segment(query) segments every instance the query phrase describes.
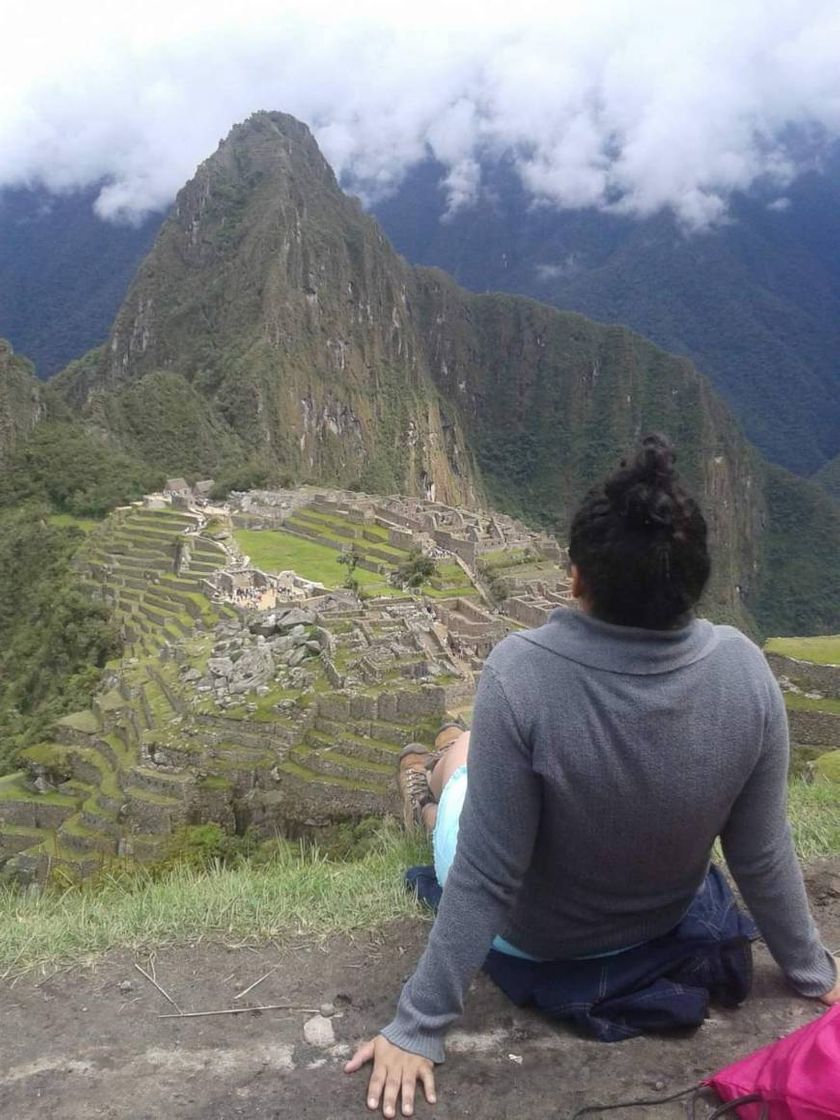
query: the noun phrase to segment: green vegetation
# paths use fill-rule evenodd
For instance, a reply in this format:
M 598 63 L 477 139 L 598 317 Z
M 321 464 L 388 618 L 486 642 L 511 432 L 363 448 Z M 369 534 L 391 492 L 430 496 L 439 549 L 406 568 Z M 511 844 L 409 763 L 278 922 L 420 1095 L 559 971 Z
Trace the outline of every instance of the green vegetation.
M 71 514 L 63 513 L 57 513 L 48 515 L 48 520 L 51 525 L 64 528 L 75 528 L 84 533 L 90 533 L 99 526 L 102 522 L 89 518 L 84 518 L 76 517 Z
M 814 769 L 818 783 L 829 782 L 834 786 L 834 800 L 835 814 L 840 816 L 840 791 L 835 787 L 840 786 L 840 748 L 825 753 L 816 760 Z
M 347 571 L 346 577 L 343 583 L 343 587 L 354 592 L 358 592 L 360 588 L 360 583 L 354 574 L 358 566 L 361 555 L 355 544 L 348 548 L 342 549 L 338 557 L 338 563 L 345 567 Z
M 43 402 L 42 390 L 35 379 L 33 367 L 29 361 L 14 353 L 9 343 L 0 337 L 0 471 L 4 468 L 20 441 L 26 438 L 42 416 Z M 0 291 L 0 307 L 3 298 Z
M 430 557 L 425 556 L 421 549 L 412 549 L 408 555 L 407 559 L 391 571 L 389 578 L 391 583 L 395 586 L 401 588 L 418 589 L 436 574 L 436 564 Z
M 821 635 L 823 636 L 802 638 L 797 637 L 783 638 L 775 637 L 768 640 L 764 647 L 766 651 L 797 659 L 821 664 L 840 665 L 840 635 Z
M 0 476 L 0 507 L 13 507 L 28 502 L 48 503 L 54 510 L 82 518 L 100 518 L 116 506 L 138 498 L 144 493 L 162 485 L 163 477 L 159 470 L 139 463 L 90 434 L 77 424 L 53 421 L 39 424 L 26 441 L 17 445 L 8 460 L 7 468 Z
M 830 698 L 814 698 L 786 691 L 785 696 L 786 707 L 790 710 L 817 711 L 840 715 L 840 699 Z
M 821 469 L 813 478 L 836 502 L 840 502 L 840 454 L 838 454 Z
M 167 870 L 121 875 L 116 871 L 88 884 L 62 891 L 51 887 L 38 896 L 12 887 L 0 888 L 0 971 L 6 975 L 83 959 L 121 946 L 136 951 L 205 935 L 238 944 L 303 936 L 318 940 L 330 935 L 369 931 L 393 919 L 417 914 L 417 905 L 401 884 L 405 867 L 428 860 L 428 851 L 386 822 L 369 841 L 365 855 L 351 862 L 333 862 L 317 849 L 278 841 L 264 845 L 252 859 L 204 864 L 203 857 Z M 212 848 L 214 839 L 211 827 L 205 847 Z
M 823 490 L 774 467 L 767 467 L 768 526 L 764 536 L 758 583 L 755 594 L 751 599 L 756 620 L 764 633 L 785 634 L 808 632 L 815 634 L 837 633 L 840 608 L 840 509 Z
M 323 583 L 325 587 L 334 588 L 342 586 L 347 577 L 347 570 L 340 560 L 340 552 L 319 543 L 279 530 L 240 530 L 235 531 L 234 536 L 243 552 L 249 555 L 254 565 L 268 572 L 274 572 L 292 569 L 304 578 Z M 388 594 L 389 590 L 385 577 L 356 566 L 353 575 L 363 590 L 378 594 Z
M 840 855 L 840 793 L 836 784 L 826 781 L 811 782 L 803 779 L 793 779 L 789 787 L 788 813 L 792 828 L 795 846 L 801 859 L 810 859 Z M 840 752 L 831 752 L 839 757 Z
M 0 973 L 7 976 L 84 960 L 118 947 L 138 951 L 209 935 L 224 942 L 241 945 L 302 936 L 318 940 L 334 934 L 350 934 L 372 930 L 395 918 L 419 915 L 415 902 L 402 886 L 404 868 L 430 859 L 426 846 L 405 836 L 392 822 L 338 829 L 327 840 L 330 856 L 317 846 L 299 846 L 280 840 L 257 845 L 252 840 L 224 837 L 215 825 L 182 832 L 177 863 L 121 874 L 118 863 L 98 879 L 63 890 L 54 885 L 38 895 L 10 886 L 0 888 Z M 789 810 L 797 851 L 804 860 L 840 853 L 840 827 L 836 788 L 829 783 L 794 781 L 790 785 Z
M 122 446 L 129 448 L 144 462 L 156 464 L 159 470 L 186 475 L 191 478 L 210 477 L 226 464 L 240 462 L 243 456 L 242 445 L 210 403 L 192 384 L 176 373 L 155 371 L 135 380 L 125 388 L 101 402 L 108 428 L 117 435 Z
M 87 706 L 99 682 L 104 665 L 119 651 L 118 637 L 105 608 L 80 587 L 71 562 L 85 535 L 73 526 L 52 524 L 48 510 L 32 505 L 10 512 L 0 512 L 0 632 L 4 637 L 0 649 L 0 774 L 13 768 L 15 756 L 22 747 L 43 738 L 49 725 L 64 713 Z

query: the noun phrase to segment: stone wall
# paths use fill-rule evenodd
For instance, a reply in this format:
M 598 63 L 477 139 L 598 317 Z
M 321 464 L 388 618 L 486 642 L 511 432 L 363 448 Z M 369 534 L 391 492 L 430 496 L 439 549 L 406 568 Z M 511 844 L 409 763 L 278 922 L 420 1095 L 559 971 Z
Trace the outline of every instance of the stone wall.
M 431 533 L 438 546 L 459 556 L 468 566 L 472 571 L 476 568 L 476 543 L 459 538 L 444 530 L 436 529 Z
M 775 653 L 767 653 L 766 657 L 775 676 L 779 679 L 785 677 L 805 691 L 816 691 L 825 696 L 840 699 L 840 666 L 822 665 L 811 662 L 802 661 Z
M 416 545 L 415 535 L 410 531 L 393 527 L 388 528 L 388 542 L 391 547 L 402 549 L 410 552 Z
M 840 748 L 840 716 L 824 712 L 789 709 L 788 716 L 792 741 L 799 744 Z
M 405 514 L 381 505 L 373 505 L 373 513 L 377 523 L 385 522 L 385 527 L 396 524 L 414 532 L 419 532 L 424 529 L 420 521 Z
M 546 622 L 554 608 L 550 606 L 537 604 L 520 598 L 513 597 L 505 599 L 502 608 L 507 616 L 528 627 L 533 628 L 541 626 Z

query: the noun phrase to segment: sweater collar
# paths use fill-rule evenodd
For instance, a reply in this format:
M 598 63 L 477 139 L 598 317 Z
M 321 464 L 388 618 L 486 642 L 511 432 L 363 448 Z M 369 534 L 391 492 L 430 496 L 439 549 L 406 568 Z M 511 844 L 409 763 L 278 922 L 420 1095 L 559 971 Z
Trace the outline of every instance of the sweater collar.
M 592 668 L 633 675 L 646 675 L 673 671 L 702 659 L 716 648 L 719 638 L 716 628 L 708 621 L 695 618 L 679 629 L 663 631 L 621 626 L 605 622 L 577 610 L 559 608 L 551 613 L 548 623 L 537 629 L 520 632 L 514 637 L 545 649 L 557 655 Z

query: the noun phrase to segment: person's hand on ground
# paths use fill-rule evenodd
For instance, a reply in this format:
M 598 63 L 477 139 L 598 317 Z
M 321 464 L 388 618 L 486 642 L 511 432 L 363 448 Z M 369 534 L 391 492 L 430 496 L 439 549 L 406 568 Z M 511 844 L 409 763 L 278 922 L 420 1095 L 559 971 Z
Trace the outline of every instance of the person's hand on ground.
M 426 1099 L 432 1105 L 436 1100 L 433 1063 L 427 1058 L 404 1050 L 388 1041 L 385 1037 L 379 1034 L 376 1038 L 362 1044 L 344 1068 L 347 1073 L 355 1072 L 368 1062 L 373 1061 L 373 1068 L 367 1090 L 367 1107 L 376 1111 L 381 1105 L 383 1114 L 386 1118 L 396 1117 L 397 1102 L 402 1095 L 402 1116 L 412 1116 L 417 1080 L 421 1081 Z
M 837 966 L 838 976 L 837 981 L 831 990 L 819 997 L 821 1001 L 829 1007 L 840 1003 L 840 961 L 835 957 L 835 965 Z

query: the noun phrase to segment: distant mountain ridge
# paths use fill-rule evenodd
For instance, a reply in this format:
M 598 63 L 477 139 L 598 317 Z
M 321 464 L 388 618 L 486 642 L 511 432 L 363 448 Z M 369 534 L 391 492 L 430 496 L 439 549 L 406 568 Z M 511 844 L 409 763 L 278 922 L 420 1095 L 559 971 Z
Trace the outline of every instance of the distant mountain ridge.
M 675 438 L 686 478 L 702 498 L 711 524 L 716 566 L 710 602 L 717 615 L 749 624 L 749 614 L 774 633 L 782 616 L 801 629 L 824 631 L 840 626 L 840 515 L 814 486 L 768 469 L 709 386 L 686 359 L 672 357 L 623 327 L 602 327 L 577 315 L 518 297 L 469 294 L 438 270 L 413 269 L 394 253 L 375 221 L 343 193 L 306 127 L 281 113 L 259 113 L 235 128 L 182 191 L 133 283 L 104 347 L 69 367 L 54 385 L 84 420 L 132 454 L 163 469 L 212 473 L 244 460 L 297 479 L 385 492 L 402 491 L 470 505 L 484 500 L 563 533 L 578 497 L 645 429 L 660 428 Z
M 820 173 L 808 172 L 790 186 L 787 206 L 769 208 L 760 190 L 732 199 L 733 222 L 713 232 L 686 238 L 665 213 L 641 222 L 593 211 L 562 211 L 532 204 L 508 160 L 485 161 L 483 193 L 476 203 L 444 218 L 443 169 L 431 161 L 412 168 L 397 194 L 375 206 L 376 214 L 397 249 L 413 263 L 441 266 L 469 289 L 517 292 L 602 321 L 624 323 L 669 350 L 690 357 L 722 393 L 749 436 L 771 460 L 823 483 L 832 475 L 819 469 L 840 453 L 840 147 L 835 146 Z M 35 361 L 39 377 L 52 374 L 105 338 L 133 272 L 151 245 L 163 216 L 151 215 L 136 228 L 102 223 L 92 211 L 96 188 L 53 197 L 41 188 L 0 191 L 0 333 Z
M 140 260 L 151 246 L 163 215 L 152 214 L 136 225 L 116 224 L 100 220 L 92 209 L 99 187 L 53 195 L 40 187 L 0 189 L 0 335 L 9 338 L 17 351 L 24 353 L 34 362 L 39 378 L 50 376 L 103 340 Z
M 593 210 L 563 211 L 533 203 L 508 159 L 484 164 L 484 188 L 476 202 L 447 217 L 442 168 L 430 160 L 411 169 L 396 194 L 374 206 L 376 215 L 395 247 L 415 264 L 439 266 L 472 291 L 511 291 L 580 312 L 598 321 L 625 324 L 672 352 L 688 355 L 729 403 L 751 440 L 773 461 L 807 476 L 840 452 L 840 144 L 833 149 L 822 173 L 808 172 L 791 184 L 784 208 L 772 208 L 759 191 L 731 199 L 731 222 L 715 230 L 686 237 L 667 212 L 639 221 Z

